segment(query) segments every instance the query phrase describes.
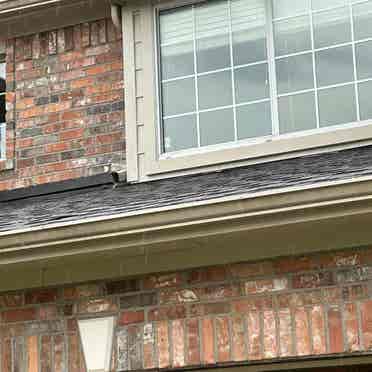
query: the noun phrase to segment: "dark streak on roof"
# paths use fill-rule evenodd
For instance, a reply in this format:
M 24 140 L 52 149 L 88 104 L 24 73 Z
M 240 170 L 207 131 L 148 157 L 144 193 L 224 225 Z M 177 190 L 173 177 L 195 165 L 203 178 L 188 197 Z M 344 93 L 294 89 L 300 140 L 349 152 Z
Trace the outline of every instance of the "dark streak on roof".
M 286 187 L 316 184 L 321 182 L 352 179 L 356 177 L 372 175 L 372 145 L 359 148 L 268 163 L 226 170 L 221 172 L 181 177 L 139 184 L 113 186 L 112 184 L 99 185 L 23 199 L 0 202 L 0 231 L 9 231 L 25 228 L 43 226 L 58 222 L 77 221 L 94 217 L 101 217 L 134 211 L 142 211 L 150 208 L 170 206 L 188 202 L 201 201 L 229 196 L 253 193 L 261 191 L 274 190 Z

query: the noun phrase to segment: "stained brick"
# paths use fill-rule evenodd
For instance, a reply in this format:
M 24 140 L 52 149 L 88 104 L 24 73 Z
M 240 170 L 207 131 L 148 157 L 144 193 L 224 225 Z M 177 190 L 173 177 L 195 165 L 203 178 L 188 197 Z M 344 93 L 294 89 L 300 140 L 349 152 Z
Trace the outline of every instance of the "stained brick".
M 155 328 L 153 323 L 146 323 L 143 328 L 143 358 L 144 368 L 147 369 L 152 369 L 156 367 L 155 358 Z
M 311 355 L 311 341 L 309 331 L 310 331 L 309 324 L 309 320 L 307 314 L 306 309 L 302 308 L 298 308 L 295 312 L 296 342 L 296 349 L 298 355 Z
M 39 356 L 38 347 L 38 337 L 36 336 L 29 336 L 26 341 L 27 345 L 27 359 L 28 363 L 27 370 L 29 372 L 39 372 L 39 361 L 38 354 Z
M 343 312 L 344 316 L 345 331 L 346 343 L 347 351 L 354 352 L 359 351 L 360 349 L 359 325 L 358 322 L 357 308 L 356 304 L 349 303 L 346 304 Z
M 230 333 L 229 320 L 227 316 L 223 317 L 219 316 L 215 318 L 216 328 L 217 350 L 217 357 L 219 362 L 226 362 L 231 360 L 230 339 Z
M 339 307 L 333 307 L 328 310 L 328 323 L 329 333 L 330 353 L 338 353 L 343 352 L 344 348 L 343 341 L 343 335 L 342 318 L 341 311 Z
M 162 321 L 158 323 L 157 330 L 158 357 L 159 358 L 158 363 L 158 364 L 160 368 L 165 368 L 170 366 L 170 355 L 169 350 L 170 352 L 169 335 L 168 322 L 166 321 Z
M 12 370 L 12 348 L 11 339 L 6 339 L 8 340 L 4 340 L 1 344 L 2 348 L 2 358 L 1 362 L 3 372 L 11 372 Z
M 215 362 L 214 345 L 214 332 L 213 319 L 209 318 L 205 318 L 201 320 L 202 336 L 202 348 L 203 352 L 202 357 L 202 362 L 205 364 L 212 364 Z
M 293 347 L 292 326 L 291 313 L 289 309 L 282 309 L 278 311 L 279 325 L 279 340 L 280 344 L 279 346 L 280 352 L 280 356 L 284 357 L 288 357 L 293 355 Z
M 110 312 L 114 312 L 118 310 L 118 307 L 114 299 L 94 299 L 90 300 L 84 301 L 75 305 L 75 313 L 89 313 Z
M 262 355 L 261 334 L 262 332 L 260 324 L 260 314 L 257 312 L 251 312 L 247 315 L 248 339 L 248 359 L 252 360 L 262 359 Z
M 263 321 L 264 343 L 264 358 L 269 359 L 277 357 L 278 352 L 276 324 L 275 315 L 273 311 L 263 311 Z
M 25 308 L 21 309 L 17 309 L 5 311 L 2 314 L 2 318 L 4 322 L 10 322 L 27 321 L 36 320 L 37 318 L 38 312 L 36 308 Z
M 51 336 L 47 335 L 43 335 L 42 337 L 41 335 L 41 347 L 40 360 L 41 372 L 51 372 L 52 370 L 52 351 Z
M 324 319 L 324 311 L 322 306 L 314 306 L 311 310 L 311 322 L 312 330 L 311 328 L 313 351 L 314 354 L 325 354 L 326 352 L 325 326 Z
M 244 318 L 241 316 L 234 316 L 231 318 L 232 330 L 232 360 L 237 361 L 235 362 L 246 360 L 247 358 L 246 346 L 244 328 L 245 324 L 244 323 Z
M 190 365 L 196 365 L 200 364 L 200 347 L 199 342 L 200 340 L 198 319 L 187 319 L 186 322 L 187 343 L 188 347 L 187 354 L 187 363 Z
M 325 286 L 329 286 L 333 284 L 334 282 L 332 272 L 320 272 L 316 273 L 304 274 L 294 276 L 293 281 L 293 288 L 315 288 Z
M 372 350 L 372 301 L 367 301 L 362 304 L 361 305 L 361 318 L 362 322 L 361 322 L 363 338 L 363 345 L 365 350 Z
M 141 332 L 142 327 L 138 326 L 129 326 L 128 329 L 128 342 L 129 358 L 130 368 L 134 370 L 140 370 L 143 368 L 142 357 L 142 330 Z
M 55 337 L 54 335 L 53 346 L 53 354 L 54 372 L 61 372 L 65 371 L 66 368 L 65 363 L 65 347 L 64 336 L 62 335 L 56 335 Z
M 184 339 L 185 341 L 184 320 L 175 320 L 171 322 L 172 348 L 173 346 L 172 355 L 172 367 L 183 367 L 185 364 L 185 346 Z
M 182 305 L 176 305 L 178 306 L 164 307 L 151 309 L 148 313 L 148 319 L 149 321 L 168 320 L 184 318 L 186 317 L 186 308 Z
M 147 289 L 155 289 L 167 287 L 172 287 L 177 286 L 183 283 L 183 279 L 180 273 L 176 273 L 174 274 L 154 275 L 147 277 L 144 281 L 144 288 Z
M 144 320 L 144 311 L 125 311 L 121 313 L 118 323 L 120 324 L 118 325 L 126 325 L 136 323 L 142 323 Z

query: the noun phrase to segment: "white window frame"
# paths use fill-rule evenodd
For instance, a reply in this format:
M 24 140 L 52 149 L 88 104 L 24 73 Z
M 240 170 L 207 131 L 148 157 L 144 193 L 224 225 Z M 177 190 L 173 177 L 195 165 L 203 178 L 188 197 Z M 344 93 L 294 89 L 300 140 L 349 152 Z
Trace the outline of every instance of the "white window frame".
M 157 26 L 158 13 L 163 10 L 202 2 L 198 0 L 182 1 L 157 1 L 146 0 L 132 4 L 123 8 L 123 37 L 126 83 L 127 152 L 128 170 L 128 180 L 134 182 L 167 177 L 181 174 L 212 170 L 299 156 L 316 153 L 372 144 L 372 120 L 368 120 L 276 136 L 264 137 L 179 151 L 171 153 L 162 153 L 161 122 L 159 99 L 159 50 Z M 276 78 L 271 78 L 271 100 L 273 119 L 273 134 L 278 132 L 279 125 L 276 92 Z M 130 59 L 135 65 L 135 30 L 143 30 L 141 66 L 130 66 Z M 275 77 L 275 60 L 273 54 L 273 40 L 269 37 L 267 41 L 270 45 L 268 59 L 270 75 Z M 134 127 L 135 114 L 143 116 L 140 134 Z M 142 113 L 138 113 L 139 108 L 134 105 L 137 97 L 143 97 Z M 137 70 L 142 70 L 143 85 L 138 89 Z M 273 19 L 269 13 L 267 27 L 273 27 Z M 360 81 L 355 80 L 339 86 L 354 84 L 355 88 Z M 353 46 L 353 58 L 355 58 L 355 41 L 348 43 Z M 141 15 L 140 25 L 136 25 L 136 16 Z M 317 125 L 319 126 L 318 104 L 316 104 Z M 318 94 L 316 80 L 314 88 L 309 90 Z M 311 52 L 314 59 L 315 52 L 313 47 Z M 144 143 L 139 143 L 142 135 Z M 312 35 L 312 48 L 315 42 Z M 142 161 L 138 162 L 138 153 Z M 266 5 L 271 2 L 266 0 Z M 270 30 L 269 35 L 274 33 Z

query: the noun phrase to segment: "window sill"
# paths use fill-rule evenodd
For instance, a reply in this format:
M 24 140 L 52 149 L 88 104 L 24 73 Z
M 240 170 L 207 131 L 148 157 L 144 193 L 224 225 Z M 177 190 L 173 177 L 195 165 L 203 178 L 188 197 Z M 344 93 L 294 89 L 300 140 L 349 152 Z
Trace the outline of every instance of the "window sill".
M 360 146 L 368 144 L 372 139 L 372 121 L 367 121 L 350 127 L 350 125 L 337 128 L 329 128 L 321 132 L 311 132 L 294 134 L 286 136 L 269 139 L 264 139 L 260 142 L 242 143 L 227 145 L 213 146 L 208 149 L 189 151 L 163 155 L 158 158 L 151 156 L 155 151 L 148 153 L 146 160 L 146 174 L 150 179 L 163 177 L 168 173 L 184 171 L 188 170 L 190 172 L 196 171 L 200 172 L 200 168 L 206 167 L 211 170 L 220 169 L 226 167 L 239 166 L 301 156 L 316 153 Z

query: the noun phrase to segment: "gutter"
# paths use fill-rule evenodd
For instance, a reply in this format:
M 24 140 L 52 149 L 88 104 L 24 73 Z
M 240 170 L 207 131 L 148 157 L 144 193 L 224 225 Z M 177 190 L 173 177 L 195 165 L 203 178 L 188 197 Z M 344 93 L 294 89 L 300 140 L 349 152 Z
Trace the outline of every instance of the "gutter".
M 95 218 L 40 227 L 0 233 L 0 265 L 49 259 L 69 256 L 84 255 L 108 252 L 122 252 L 128 256 L 143 255 L 161 248 L 172 247 L 178 249 L 184 248 L 191 244 L 218 237 L 232 237 L 241 234 L 255 234 L 260 233 L 262 244 L 270 237 L 268 231 L 284 227 L 309 226 L 315 223 L 322 223 L 332 228 L 332 223 L 339 227 L 339 221 L 345 221 L 349 224 L 355 219 L 366 219 L 369 227 L 372 215 L 372 178 L 368 178 L 346 182 L 318 185 L 300 189 L 290 189 L 280 190 L 276 193 L 268 192 L 216 199 L 202 202 L 196 202 L 175 206 L 122 214 L 101 218 Z M 340 237 L 343 233 L 357 233 L 356 229 L 345 229 L 339 232 Z M 368 227 L 368 239 L 372 238 Z M 362 244 L 362 236 L 358 242 Z

